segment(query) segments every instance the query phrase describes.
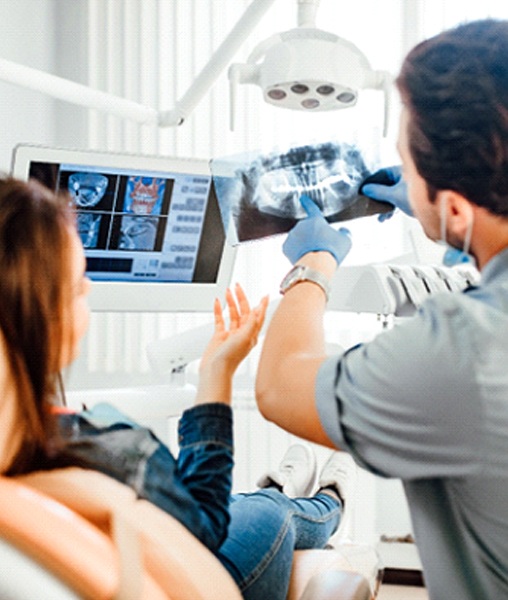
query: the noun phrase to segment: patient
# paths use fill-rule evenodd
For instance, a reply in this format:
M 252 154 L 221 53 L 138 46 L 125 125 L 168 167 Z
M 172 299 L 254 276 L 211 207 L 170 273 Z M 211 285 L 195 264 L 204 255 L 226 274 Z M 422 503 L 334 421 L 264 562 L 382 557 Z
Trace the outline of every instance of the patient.
M 98 470 L 132 487 L 139 496 L 149 500 L 179 520 L 216 555 L 235 580 L 245 598 L 286 598 L 294 549 L 323 547 L 340 523 L 353 465 L 345 453 L 333 453 L 324 467 L 315 487 L 315 460 L 308 446 L 296 445 L 289 449 L 277 470 L 262 477 L 256 492 L 231 496 L 233 454 L 231 396 L 234 371 L 256 343 L 265 315 L 267 298 L 252 310 L 240 286 L 225 296 L 231 323 L 226 327 L 219 301 L 214 305 L 215 331 L 202 360 L 195 406 L 183 412 L 179 425 L 180 452 L 177 458 L 152 433 L 106 405 L 76 414 L 62 406 L 59 373 L 79 354 L 79 343 L 87 329 L 89 314 L 87 299 L 90 283 L 85 274 L 85 260 L 69 197 L 56 195 L 36 182 L 26 183 L 7 178 L 0 180 L 0 271 L 3 275 L 0 290 L 0 371 L 1 399 L 0 461 L 2 474 L 11 475 L 71 465 Z

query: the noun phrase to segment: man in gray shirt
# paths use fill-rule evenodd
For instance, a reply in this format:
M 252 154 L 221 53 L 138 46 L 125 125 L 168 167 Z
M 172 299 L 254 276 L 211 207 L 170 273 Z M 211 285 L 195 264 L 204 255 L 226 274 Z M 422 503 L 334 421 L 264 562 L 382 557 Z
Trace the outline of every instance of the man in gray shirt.
M 258 404 L 265 417 L 301 437 L 348 451 L 361 466 L 381 476 L 400 478 L 404 484 L 429 594 L 433 600 L 508 598 L 508 21 L 485 20 L 469 23 L 440 34 L 416 46 L 405 59 L 397 84 L 403 103 L 398 143 L 405 183 L 394 180 L 394 187 L 373 186 L 368 193 L 377 199 L 390 201 L 416 216 L 429 238 L 442 241 L 474 258 L 482 276 L 479 287 L 430 297 L 414 316 L 370 341 L 331 358 L 325 355 L 323 323 L 328 282 L 351 246 L 349 232 L 331 228 L 311 200 L 301 200 L 310 215 L 290 231 L 283 250 L 295 266 L 281 284 L 284 296 L 269 326 L 260 360 L 256 388 Z M 403 204 L 405 189 L 410 205 Z

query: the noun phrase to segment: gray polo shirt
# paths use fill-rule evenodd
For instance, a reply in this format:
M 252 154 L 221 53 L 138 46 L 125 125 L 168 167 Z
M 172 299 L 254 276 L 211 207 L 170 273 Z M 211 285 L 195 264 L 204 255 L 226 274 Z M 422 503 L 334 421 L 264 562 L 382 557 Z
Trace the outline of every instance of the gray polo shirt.
M 376 337 L 372 342 L 354 347 L 341 356 L 327 359 L 319 371 L 316 387 L 317 406 L 324 429 L 337 446 L 349 451 L 361 466 L 381 476 L 400 478 L 403 482 L 430 597 L 435 600 L 472 600 L 508 598 L 508 252 L 507 248 L 491 260 L 483 270 L 481 286 L 463 292 L 435 295 L 425 302 L 415 316 Z

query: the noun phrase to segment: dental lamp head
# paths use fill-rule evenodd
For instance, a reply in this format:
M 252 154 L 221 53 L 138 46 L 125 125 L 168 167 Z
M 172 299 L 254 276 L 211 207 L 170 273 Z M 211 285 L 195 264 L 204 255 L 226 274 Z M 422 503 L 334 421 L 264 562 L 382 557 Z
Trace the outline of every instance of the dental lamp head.
M 331 33 L 312 27 L 299 27 L 288 31 L 276 34 L 259 44 L 253 51 L 245 64 L 233 63 L 229 69 L 231 109 L 231 117 L 230 126 L 233 131 L 236 106 L 236 91 L 238 84 L 254 84 L 261 88 L 265 101 L 278 107 L 311 112 L 320 112 L 353 107 L 357 102 L 360 89 L 376 89 L 384 91 L 384 134 L 386 135 L 388 123 L 390 89 L 392 80 L 390 74 L 384 71 L 374 71 L 365 56 L 354 44 Z

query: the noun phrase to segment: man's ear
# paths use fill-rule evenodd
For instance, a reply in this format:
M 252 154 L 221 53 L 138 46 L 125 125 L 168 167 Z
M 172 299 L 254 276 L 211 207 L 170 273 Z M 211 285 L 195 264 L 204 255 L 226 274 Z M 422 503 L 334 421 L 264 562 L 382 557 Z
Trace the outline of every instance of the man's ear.
M 441 207 L 444 202 L 446 209 L 446 219 L 447 227 L 451 234 L 463 239 L 474 217 L 474 208 L 471 202 L 462 195 L 452 190 L 442 190 L 438 192 L 436 200 Z

